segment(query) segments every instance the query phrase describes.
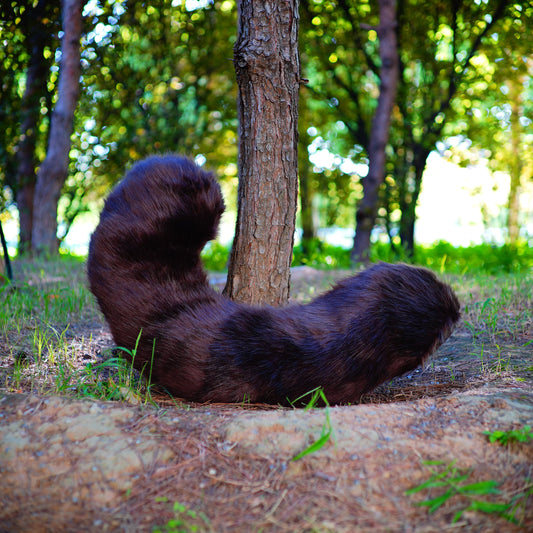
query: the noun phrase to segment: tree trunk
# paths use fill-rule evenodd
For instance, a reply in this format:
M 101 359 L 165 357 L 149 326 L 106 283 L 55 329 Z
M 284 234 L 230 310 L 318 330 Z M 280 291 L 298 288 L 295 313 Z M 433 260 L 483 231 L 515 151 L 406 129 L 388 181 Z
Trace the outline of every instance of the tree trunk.
M 46 0 L 40 0 L 28 17 L 28 51 L 30 56 L 26 76 L 26 85 L 21 101 L 21 134 L 17 149 L 16 201 L 19 214 L 19 243 L 18 250 L 19 254 L 23 254 L 31 250 L 34 193 L 36 180 L 36 167 L 35 150 L 41 113 L 40 99 L 47 91 L 48 62 L 44 57 L 43 53 L 48 40 L 48 30 L 44 26 L 43 18 L 45 17 Z
M 522 79 L 507 82 L 509 89 L 509 98 L 511 109 L 510 125 L 511 143 L 510 189 L 508 199 L 508 215 L 507 219 L 508 237 L 510 245 L 515 245 L 519 236 L 519 226 L 518 222 L 520 206 L 521 177 L 523 166 L 520 148 L 521 126 L 519 119 L 521 115 L 521 97 Z
M 298 187 L 297 162 L 297 138 L 298 94 L 300 79 L 300 67 L 298 49 L 298 0 L 240 0 L 239 5 L 239 30 L 234 52 L 234 62 L 239 89 L 238 104 L 239 130 L 239 174 L 238 211 L 235 238 L 230 258 L 228 280 L 224 293 L 233 299 L 246 302 L 282 305 L 288 300 Z
M 62 187 L 68 175 L 69 154 L 71 143 L 70 139 L 73 128 L 74 113 L 79 95 L 80 61 L 80 42 L 82 26 L 82 12 L 83 0 L 62 0 L 62 16 L 63 32 L 60 69 L 58 85 L 58 97 L 51 120 L 47 154 L 38 172 L 34 200 L 34 213 L 32 237 L 32 249 L 39 253 L 56 254 L 58 249 L 57 232 L 57 207 Z
M 309 243 L 315 239 L 317 234 L 314 222 L 313 203 L 313 193 L 310 181 L 311 166 L 309 160 L 308 147 L 311 142 L 306 130 L 308 126 L 304 124 L 300 129 L 299 138 L 299 183 L 300 213 L 302 232 L 302 248 L 305 252 L 309 247 Z
M 404 183 L 400 193 L 400 206 L 401 214 L 399 231 L 401 243 L 407 257 L 413 257 L 414 253 L 414 236 L 416 217 L 416 207 L 421 189 L 422 179 L 426 164 L 427 159 L 431 150 L 418 145 L 413 148 L 413 154 L 412 169 L 406 167 L 403 176 Z M 409 174 L 411 174 L 411 183 L 409 183 Z
M 9 254 L 9 253 L 2 225 L 0 220 L 0 239 L 3 255 L 3 260 L 5 269 L 0 270 L 0 284 L 3 284 L 3 277 L 4 270 L 9 281 L 13 281 L 13 276 Z
M 356 231 L 351 256 L 352 262 L 368 262 L 369 258 L 370 240 L 371 232 L 374 226 L 378 208 L 379 189 L 385 178 L 386 146 L 388 142 L 392 111 L 395 102 L 398 84 L 399 66 L 397 47 L 396 26 L 396 0 L 379 0 L 380 20 L 378 30 L 381 63 L 380 76 L 380 91 L 376 111 L 373 118 L 368 149 L 369 168 L 367 176 L 363 180 L 363 197 L 357 209 L 356 218 Z

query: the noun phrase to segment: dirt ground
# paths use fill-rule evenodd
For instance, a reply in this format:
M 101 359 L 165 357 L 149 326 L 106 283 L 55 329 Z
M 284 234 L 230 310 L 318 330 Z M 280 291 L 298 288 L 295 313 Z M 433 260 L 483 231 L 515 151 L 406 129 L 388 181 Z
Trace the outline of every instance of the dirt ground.
M 487 352 L 484 370 L 472 354 L 472 339 L 464 326 L 460 326 L 425 367 L 378 388 L 358 405 L 306 410 L 250 405 L 190 405 L 155 394 L 155 404 L 136 404 L 0 391 L 0 532 L 79 532 L 106 531 L 129 532 L 159 531 L 260 532 L 430 532 L 445 531 L 496 532 L 533 531 L 533 440 L 503 444 L 490 442 L 485 432 L 517 430 L 533 423 L 532 355 L 530 345 L 521 351 L 500 341 L 499 350 L 507 355 L 506 364 Z M 475 488 L 451 496 L 432 513 L 418 503 L 471 483 L 493 480 L 498 490 L 481 496 Z M 454 523 L 455 514 L 473 505 L 474 500 L 511 505 L 507 511 L 519 524 L 493 513 L 466 509 Z M 327 431 L 332 433 L 322 447 L 298 460 L 292 459 Z M 112 344 L 108 331 L 98 326 L 91 332 L 95 347 Z M 442 473 L 440 486 L 429 486 L 411 495 L 405 492 L 429 480 L 433 472 Z M 463 477 L 444 485 L 447 471 Z

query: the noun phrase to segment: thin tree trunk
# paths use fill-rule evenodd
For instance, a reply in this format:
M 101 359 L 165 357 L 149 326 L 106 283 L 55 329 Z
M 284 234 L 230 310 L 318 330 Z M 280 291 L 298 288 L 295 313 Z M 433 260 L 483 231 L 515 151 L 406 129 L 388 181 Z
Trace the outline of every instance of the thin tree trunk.
M 3 257 L 7 278 L 9 281 L 13 281 L 13 274 L 7 244 L 3 230 L 0 220 L 0 239 L 1 245 L 3 252 Z M 3 269 L 0 273 L 0 282 L 2 281 L 3 273 Z
M 16 201 L 19 214 L 19 240 L 18 253 L 22 254 L 31 251 L 34 194 L 36 179 L 36 168 L 35 149 L 37 140 L 39 123 L 41 116 L 41 109 L 40 98 L 47 93 L 48 62 L 44 57 L 43 53 L 48 40 L 48 31 L 44 26 L 44 19 L 46 11 L 46 0 L 40 0 L 28 17 L 28 50 L 30 57 L 26 74 L 26 85 L 21 101 L 21 134 L 17 150 Z
M 396 26 L 396 0 L 379 0 L 380 20 L 378 30 L 381 63 L 380 76 L 381 81 L 378 102 L 375 114 L 373 118 L 368 149 L 369 168 L 367 176 L 363 180 L 363 196 L 357 210 L 356 217 L 356 230 L 351 258 L 353 262 L 367 262 L 369 258 L 370 240 L 371 232 L 374 226 L 378 208 L 379 189 L 385 178 L 386 146 L 388 142 L 392 111 L 395 102 L 398 84 L 399 66 L 397 47 Z
M 509 243 L 512 245 L 516 244 L 519 236 L 519 226 L 518 222 L 520 206 L 521 177 L 523 165 L 520 150 L 521 127 L 519 119 L 521 115 L 521 80 L 508 81 L 509 93 L 509 99 L 511 107 L 510 127 L 511 141 L 510 189 L 508 199 L 508 215 L 507 219 L 508 237 Z
M 68 175 L 69 153 L 71 145 L 70 139 L 73 128 L 74 113 L 79 96 L 80 60 L 80 42 L 82 27 L 82 14 L 83 0 L 63 0 L 62 5 L 63 36 L 61 50 L 61 60 L 58 87 L 58 98 L 52 115 L 47 154 L 38 172 L 34 200 L 34 215 L 32 237 L 32 246 L 35 252 L 52 254 L 58 251 L 57 228 L 57 207 L 62 187 Z
M 310 242 L 315 239 L 317 234 L 314 222 L 313 203 L 313 193 L 310 181 L 311 165 L 309 161 L 308 147 L 310 142 L 310 138 L 306 130 L 307 126 L 303 124 L 299 134 L 299 183 L 300 213 L 302 232 L 302 246 L 304 253 L 308 250 Z
M 401 213 L 399 234 L 402 246 L 407 257 L 413 257 L 414 253 L 414 246 L 415 242 L 414 237 L 416 218 L 416 207 L 420 193 L 423 174 L 425 169 L 427 159 L 431 150 L 418 145 L 413 148 L 413 153 L 412 170 L 406 167 L 403 179 L 405 180 L 403 189 L 400 194 L 400 207 Z M 412 171 L 412 180 L 411 187 L 408 187 L 408 173 Z
M 284 304 L 288 300 L 298 186 L 297 163 L 297 139 L 298 95 L 300 79 L 300 67 L 298 49 L 298 0 L 240 0 L 239 5 L 239 30 L 234 52 L 234 62 L 239 89 L 238 106 L 239 128 L 239 181 L 237 226 L 229 265 L 228 280 L 224 293 L 233 299 L 251 303 Z

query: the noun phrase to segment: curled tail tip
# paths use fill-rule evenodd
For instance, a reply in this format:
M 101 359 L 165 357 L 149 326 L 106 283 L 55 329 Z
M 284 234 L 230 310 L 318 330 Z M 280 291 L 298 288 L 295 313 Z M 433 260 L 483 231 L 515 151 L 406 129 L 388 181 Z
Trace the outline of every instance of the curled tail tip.
M 210 226 L 208 241 L 215 236 L 220 218 L 225 208 L 219 184 L 213 173 L 206 171 L 189 158 L 173 154 L 151 156 L 134 164 L 110 194 L 101 215 L 101 220 L 111 215 L 122 215 L 131 220 L 132 216 L 138 219 L 151 220 L 160 222 L 172 220 L 172 225 L 194 227 L 199 225 L 204 228 L 203 235 Z
M 214 175 L 204 170 L 188 158 L 170 154 L 161 156 L 152 156 L 136 163 L 115 187 L 108 197 L 100 217 L 100 221 L 91 238 L 88 262 L 90 274 L 102 265 L 108 264 L 127 269 L 132 260 L 138 262 L 157 257 L 162 262 L 166 261 L 176 265 L 176 261 L 186 264 L 197 262 L 197 256 L 207 241 L 216 237 L 219 221 L 225 208 L 220 187 Z
M 222 196 L 219 185 L 213 173 L 205 170 L 188 157 L 172 154 L 150 156 L 134 164 L 132 168 L 127 172 L 121 184 L 131 188 L 135 182 L 141 182 L 147 192 L 154 191 L 159 194 L 165 192 L 172 201 L 177 197 L 192 197 L 211 190 L 213 197 L 222 203 Z

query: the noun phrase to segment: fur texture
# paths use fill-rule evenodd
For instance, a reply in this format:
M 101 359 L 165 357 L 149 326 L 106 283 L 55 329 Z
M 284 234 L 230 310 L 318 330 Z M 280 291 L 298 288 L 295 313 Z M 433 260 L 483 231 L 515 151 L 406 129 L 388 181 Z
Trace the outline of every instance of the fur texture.
M 460 315 L 458 300 L 449 286 L 440 282 L 430 270 L 404 265 L 378 264 L 342 282 L 307 305 L 291 305 L 283 308 L 253 307 L 235 303 L 223 297 L 209 286 L 200 258 L 200 252 L 207 241 L 214 238 L 224 206 L 219 186 L 214 177 L 185 158 L 170 155 L 149 158 L 135 165 L 109 196 L 90 244 L 88 267 L 90 286 L 108 322 L 117 345 L 132 350 L 142 329 L 133 366 L 147 374 L 150 364 L 152 381 L 166 388 L 172 395 L 194 401 L 239 402 L 246 398 L 250 401 L 285 404 L 321 385 L 330 403 L 357 402 L 361 396 L 381 383 L 417 367 L 448 337 Z

